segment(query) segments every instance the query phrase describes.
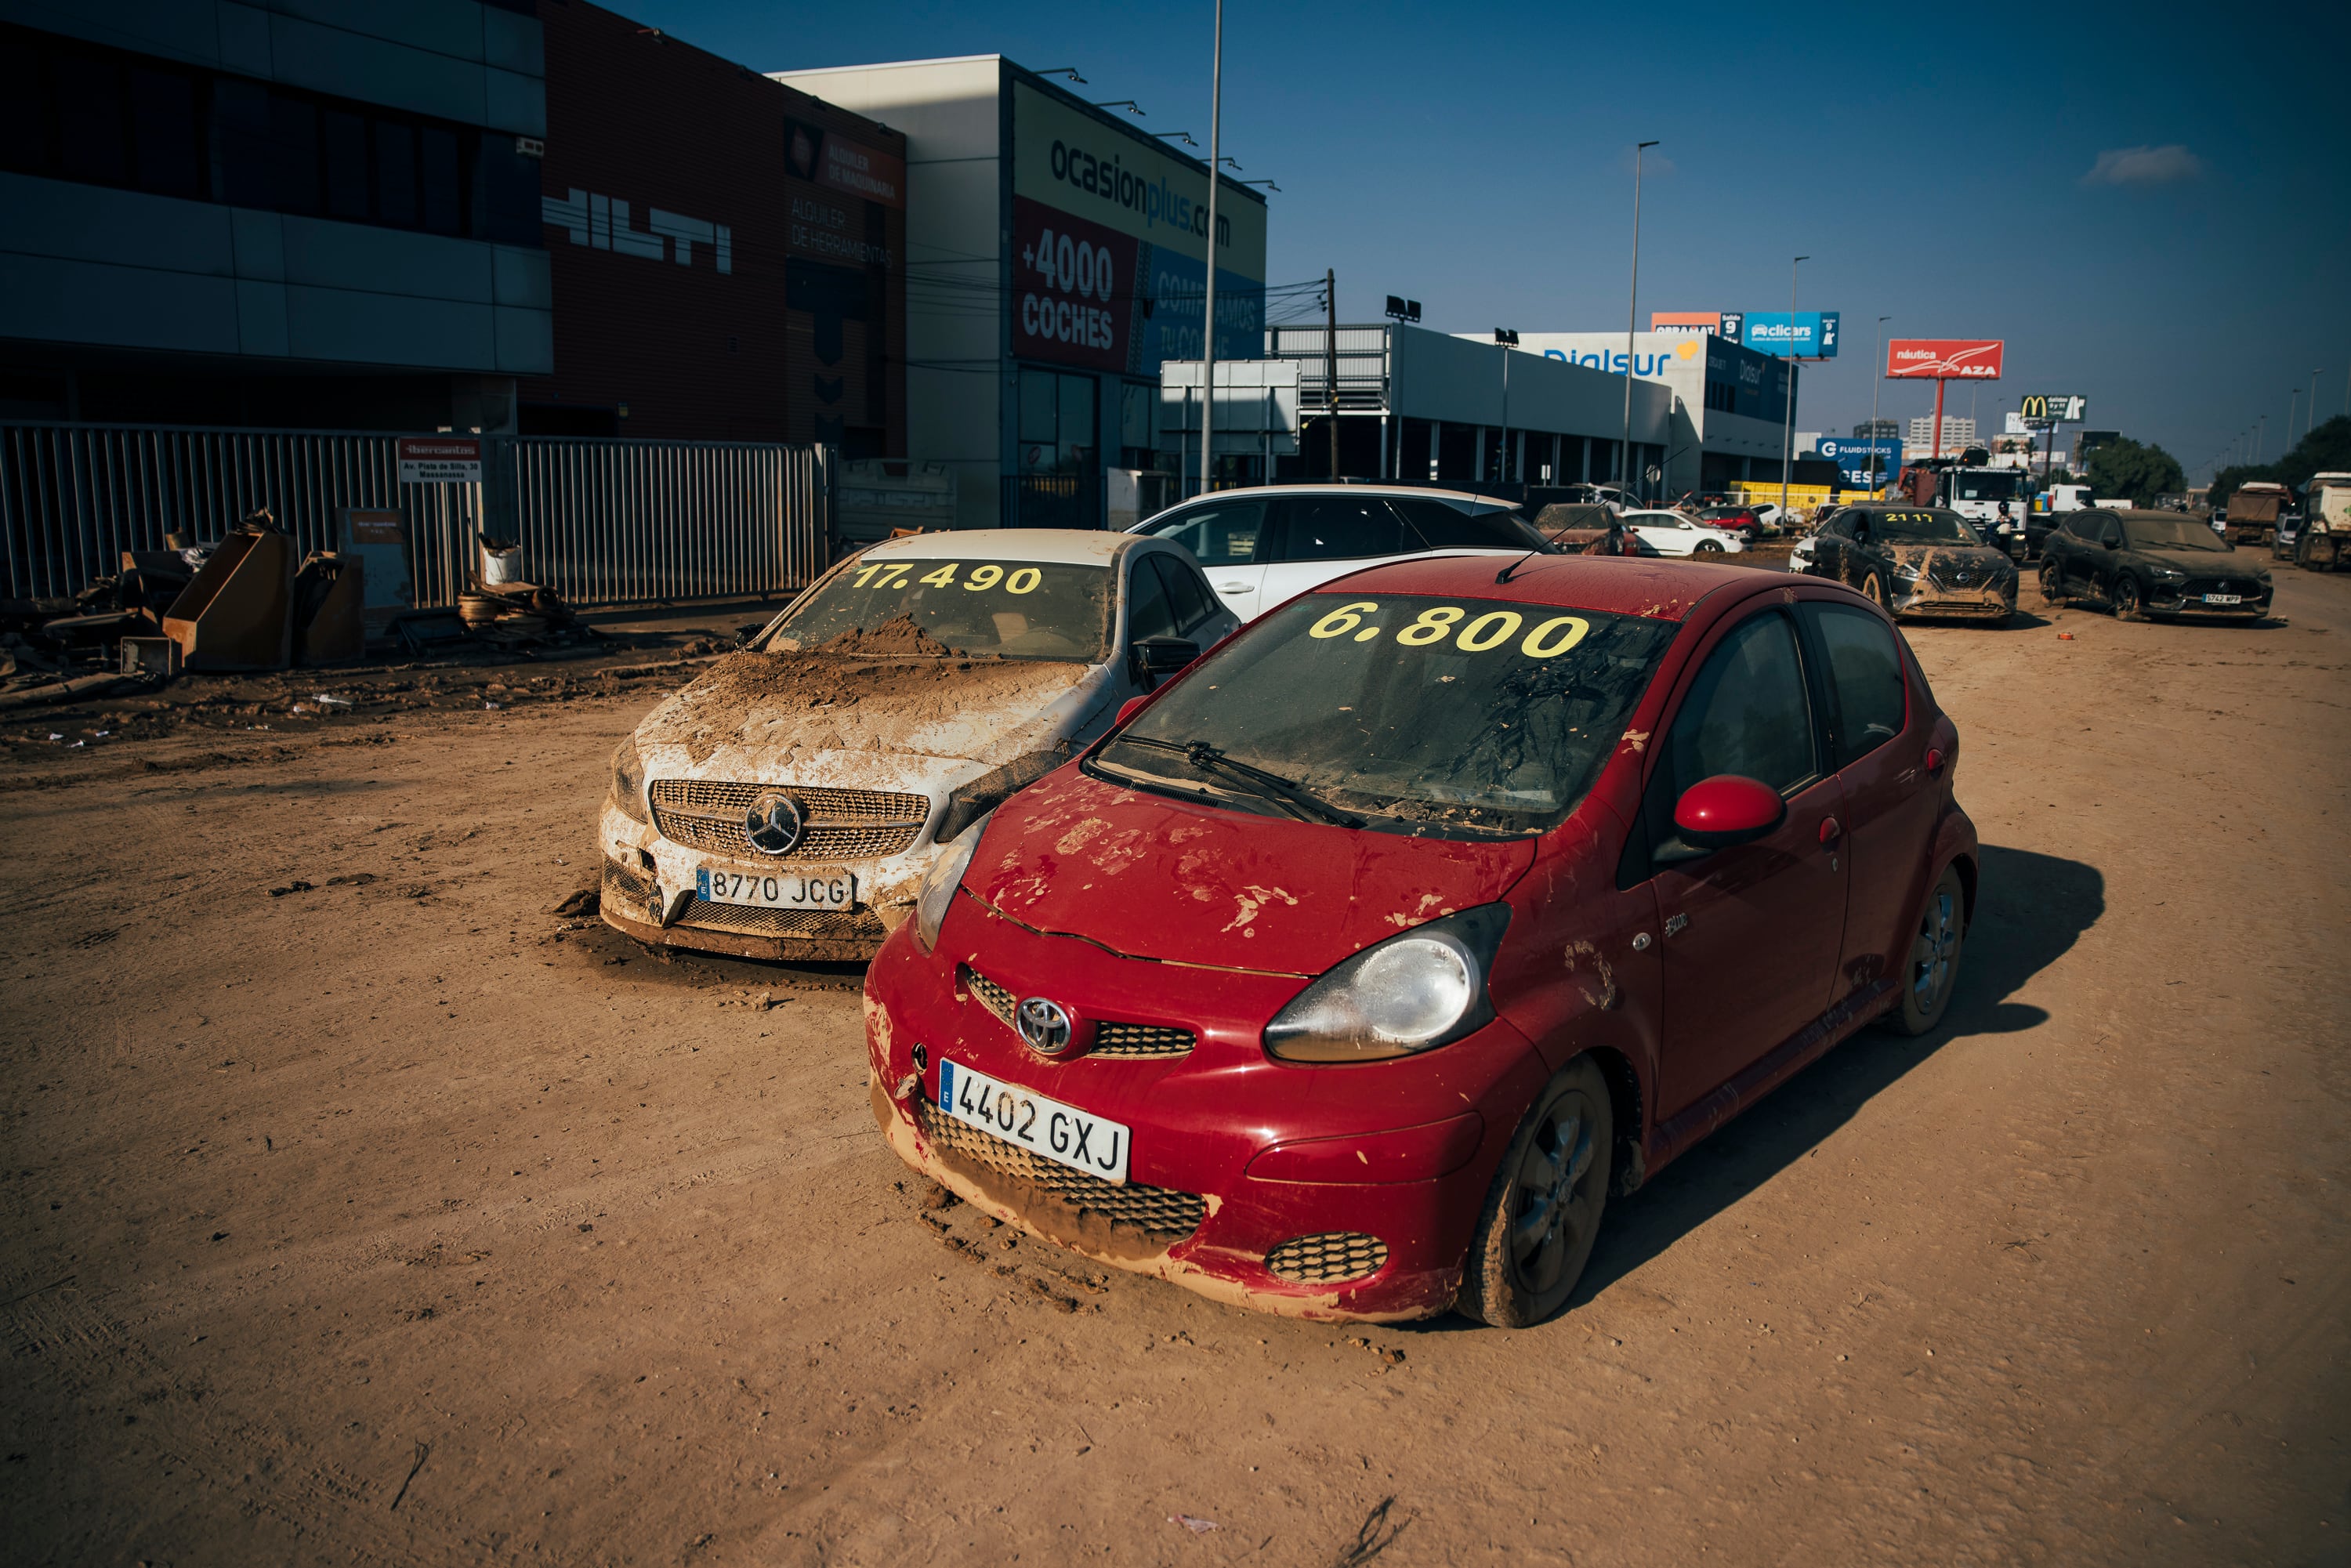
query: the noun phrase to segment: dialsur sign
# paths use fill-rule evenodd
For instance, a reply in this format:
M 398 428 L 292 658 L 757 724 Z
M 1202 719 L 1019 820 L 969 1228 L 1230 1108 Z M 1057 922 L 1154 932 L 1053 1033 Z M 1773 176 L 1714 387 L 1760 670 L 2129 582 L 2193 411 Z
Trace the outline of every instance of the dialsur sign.
M 2004 341 L 1971 340 L 1888 340 L 1886 376 L 1892 379 L 1997 380 L 2001 373 Z
M 402 484 L 480 483 L 482 479 L 482 443 L 478 438 L 438 437 L 400 437 L 398 443 L 398 481 Z

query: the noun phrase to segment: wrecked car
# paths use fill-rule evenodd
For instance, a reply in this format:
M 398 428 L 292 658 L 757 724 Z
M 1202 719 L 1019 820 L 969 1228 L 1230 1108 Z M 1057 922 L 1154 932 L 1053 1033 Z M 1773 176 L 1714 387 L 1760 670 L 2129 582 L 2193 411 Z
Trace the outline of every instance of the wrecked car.
M 2044 601 L 2055 607 L 2078 601 L 2109 606 L 2118 619 L 2205 618 L 2258 621 L 2270 614 L 2274 590 L 2271 571 L 2257 559 L 2240 556 L 2231 544 L 2197 518 L 2169 511 L 2093 509 L 2068 514 L 2064 528 L 2047 538 L 2039 582 Z
M 1458 1310 L 1497 1326 L 1535 1323 L 1568 1300 L 1612 1194 L 1626 1193 L 1780 1082 L 1873 1019 L 1914 1035 L 1934 1028 L 1949 1006 L 1978 883 L 1976 831 L 1951 795 L 1959 737 L 1887 614 L 1844 587 L 1709 564 L 1544 557 L 1513 567 L 1458 556 L 1397 563 L 1340 578 L 1260 618 L 1131 712 L 1096 746 L 962 832 L 867 974 L 866 1014 L 873 1115 L 899 1156 L 988 1214 L 1108 1265 L 1165 1278 L 1226 1302 L 1303 1317 L 1398 1320 Z
M 931 533 L 881 542 L 838 564 L 789 605 L 742 651 L 726 656 L 653 711 L 616 750 L 599 827 L 602 918 L 640 941 L 768 959 L 864 960 L 905 916 L 938 846 L 1103 732 L 1122 702 L 1147 691 L 1237 627 L 1186 550 L 1154 538 L 1061 530 L 1008 529 Z
M 1812 550 L 1798 570 L 1844 583 L 1896 616 L 1944 616 L 2006 622 L 2014 612 L 2018 586 L 2017 570 L 2005 551 L 1984 545 L 1964 517 L 1949 508 L 1860 506 L 1844 507 L 1830 517 L 1811 539 Z

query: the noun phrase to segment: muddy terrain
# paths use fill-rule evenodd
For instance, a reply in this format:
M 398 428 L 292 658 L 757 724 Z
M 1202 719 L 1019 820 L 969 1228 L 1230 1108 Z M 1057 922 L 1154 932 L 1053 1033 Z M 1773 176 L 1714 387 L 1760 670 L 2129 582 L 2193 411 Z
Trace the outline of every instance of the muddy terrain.
M 2279 572 L 2280 625 L 2169 627 L 2077 612 L 1907 632 L 1964 735 L 1957 789 L 1983 832 L 1985 898 L 1948 1023 L 1923 1040 L 1857 1039 L 1616 1206 L 1572 1310 L 1515 1335 L 1452 1321 L 1366 1331 L 1252 1317 L 1014 1237 L 928 1191 L 881 1145 L 868 1106 L 854 967 L 799 970 L 651 953 L 558 905 L 592 880 L 591 823 L 613 741 L 694 668 L 549 683 L 438 672 L 444 699 L 290 713 L 321 681 L 194 720 L 83 707 L 13 720 L 0 769 L 6 1136 L 0 1276 L 10 1354 L 0 1405 L 0 1505 L 11 1563 L 1360 1563 L 2318 1564 L 2351 1556 L 2346 969 L 2351 581 Z

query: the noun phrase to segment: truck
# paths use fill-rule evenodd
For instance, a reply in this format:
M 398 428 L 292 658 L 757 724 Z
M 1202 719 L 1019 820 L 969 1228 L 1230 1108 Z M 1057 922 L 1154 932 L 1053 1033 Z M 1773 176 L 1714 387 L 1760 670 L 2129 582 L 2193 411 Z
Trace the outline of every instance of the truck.
M 2313 475 L 2304 487 L 2303 514 L 2295 546 L 2295 563 L 2308 570 L 2339 570 L 2351 564 L 2351 473 L 2330 472 Z
M 1896 480 L 1896 491 L 1917 506 L 1942 506 L 1960 514 L 1989 547 L 2022 558 L 2026 549 L 2025 524 L 2032 499 L 2030 475 L 2024 468 L 1990 465 L 1981 448 L 1971 448 L 1955 459 L 1922 459 L 1910 462 Z M 2001 528 L 2003 506 L 2007 528 Z
M 2274 541 L 2281 514 L 2293 508 L 2294 497 L 2289 486 L 2276 482 L 2253 481 L 2241 484 L 2230 494 L 2225 509 L 2223 533 L 2231 544 L 2267 546 Z

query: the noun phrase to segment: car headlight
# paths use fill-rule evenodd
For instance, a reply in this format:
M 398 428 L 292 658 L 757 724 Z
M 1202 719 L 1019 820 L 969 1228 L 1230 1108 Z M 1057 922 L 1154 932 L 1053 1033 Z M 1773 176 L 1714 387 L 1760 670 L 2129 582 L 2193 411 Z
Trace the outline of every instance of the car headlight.
M 935 949 L 946 913 L 985 832 L 988 818 L 985 815 L 947 842 L 933 862 L 923 881 L 915 903 L 915 927 L 918 943 L 925 954 Z
M 2152 570 L 2150 575 L 2158 580 L 2168 582 L 2176 582 L 2185 580 L 2186 573 L 2179 569 L 2159 566 Z
M 1389 1059 L 1438 1047 L 1479 1029 L 1494 1016 L 1486 988 L 1486 973 L 1510 916 L 1509 904 L 1497 903 L 1462 911 L 1399 934 L 1352 956 L 1311 983 L 1276 1015 L 1262 1032 L 1265 1049 L 1277 1059 L 1304 1062 L 1350 1062 Z
M 1917 582 L 1922 575 L 1919 568 L 1916 564 L 1897 563 L 1895 568 L 1895 576 L 1899 580 L 1907 582 Z
M 620 743 L 611 758 L 611 792 L 615 802 L 625 814 L 634 821 L 650 825 L 652 819 L 645 795 L 644 768 L 632 733 Z

